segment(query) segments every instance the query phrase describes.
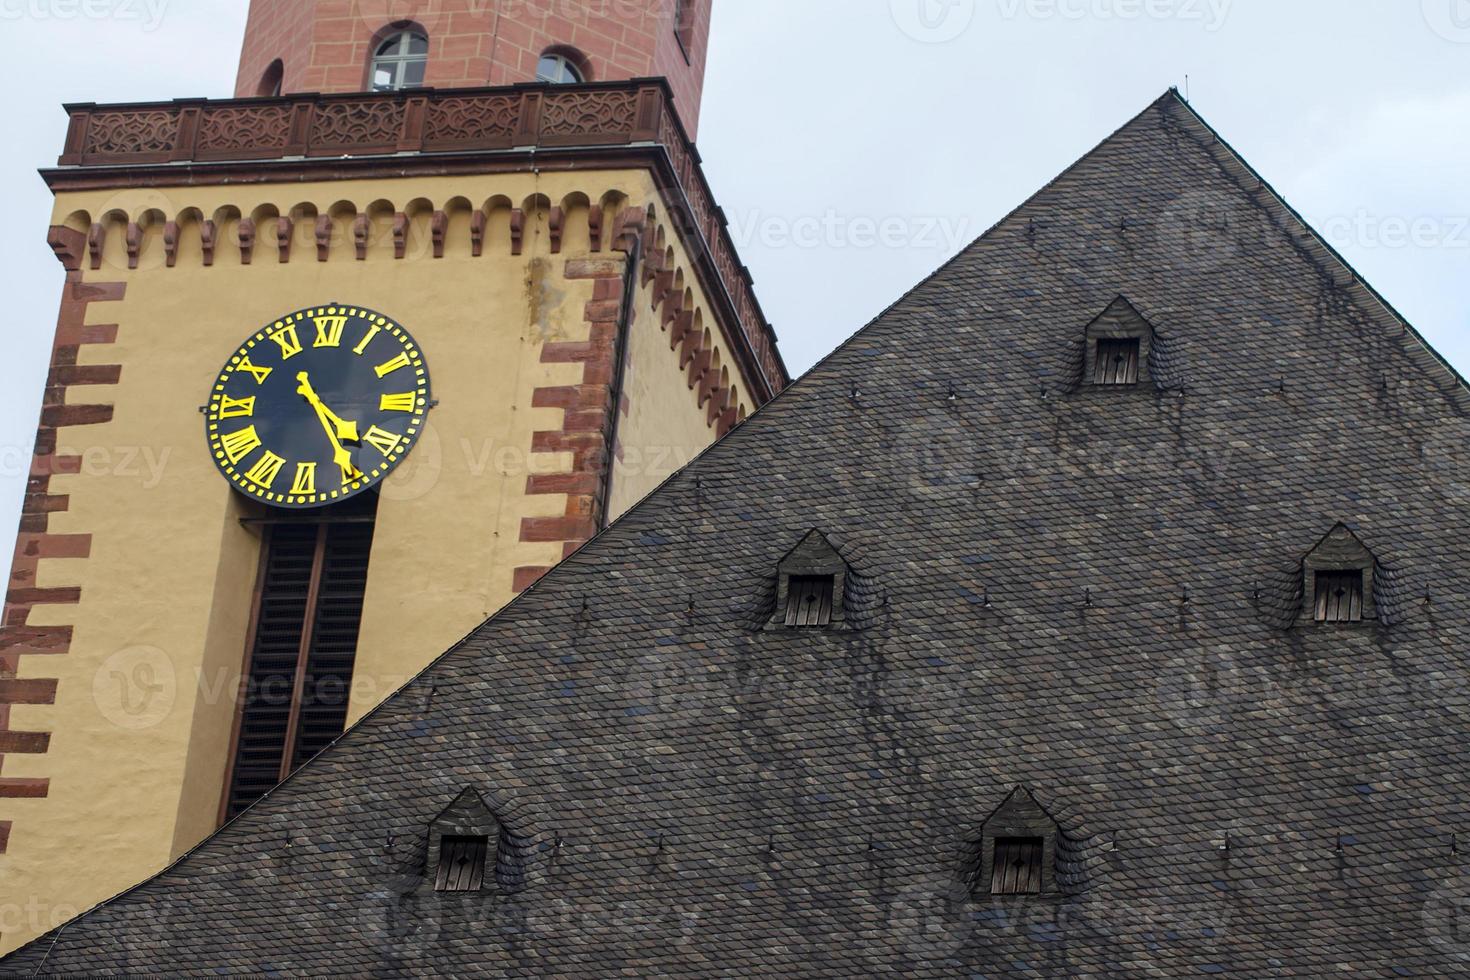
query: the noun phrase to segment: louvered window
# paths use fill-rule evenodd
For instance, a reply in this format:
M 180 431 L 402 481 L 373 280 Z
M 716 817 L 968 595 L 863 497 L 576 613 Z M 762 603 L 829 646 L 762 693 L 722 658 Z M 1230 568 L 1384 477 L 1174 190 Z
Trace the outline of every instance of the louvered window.
M 1359 623 L 1364 619 L 1363 586 L 1363 572 L 1355 570 L 1347 571 L 1319 571 L 1315 573 L 1316 621 L 1327 623 Z
M 1137 338 L 1126 338 L 1120 339 L 1102 338 L 1097 340 L 1094 381 L 1098 385 L 1131 385 L 1139 382 L 1140 342 Z
M 792 627 L 819 627 L 831 625 L 834 587 L 834 576 L 792 576 L 789 580 L 785 625 Z
M 263 561 L 250 637 L 250 653 L 223 816 L 231 819 L 322 749 L 344 730 L 373 532 L 371 517 L 346 521 L 305 524 L 283 523 L 266 527 Z
M 483 882 L 488 846 L 488 837 L 445 836 L 440 840 L 439 862 L 435 882 L 435 891 L 480 891 Z
M 995 852 L 990 887 L 991 894 L 1008 895 L 1040 894 L 1043 889 L 1042 865 L 1045 841 L 1041 838 L 997 838 L 994 843 Z

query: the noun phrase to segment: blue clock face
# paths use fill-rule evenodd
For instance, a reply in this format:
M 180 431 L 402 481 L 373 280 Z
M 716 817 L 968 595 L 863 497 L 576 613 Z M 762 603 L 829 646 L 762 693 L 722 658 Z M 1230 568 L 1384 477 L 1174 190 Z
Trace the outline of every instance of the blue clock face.
M 402 462 L 420 437 L 430 402 L 430 380 L 423 353 L 405 329 L 386 316 L 364 308 L 333 304 L 298 311 L 264 326 L 244 342 L 218 374 L 207 405 L 207 434 L 210 453 L 221 472 L 240 492 L 276 507 L 304 509 L 340 502 L 374 487 Z

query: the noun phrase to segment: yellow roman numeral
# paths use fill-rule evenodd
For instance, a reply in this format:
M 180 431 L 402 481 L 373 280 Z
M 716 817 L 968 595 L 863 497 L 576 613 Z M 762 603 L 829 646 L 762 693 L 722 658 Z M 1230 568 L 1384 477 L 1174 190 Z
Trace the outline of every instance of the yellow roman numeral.
M 341 479 L 344 486 L 362 478 L 363 474 L 349 460 L 339 463 L 341 474 Z
M 261 440 L 252 424 L 248 427 L 221 437 L 220 442 L 226 457 L 233 466 L 261 445 Z
M 362 437 L 362 442 L 371 445 L 382 453 L 386 458 L 396 452 L 403 440 L 401 436 L 395 435 L 376 426 L 372 426 Z
M 378 377 L 382 378 L 402 368 L 409 367 L 411 364 L 410 358 L 406 352 L 402 352 L 391 360 L 380 365 L 375 368 Z
M 247 479 L 263 487 L 270 488 L 282 468 L 285 464 L 286 460 L 270 451 L 267 451 L 245 475 Z
M 258 385 L 263 385 L 273 370 L 272 368 L 258 367 L 253 364 L 248 356 L 244 356 L 241 360 L 238 366 L 238 370 L 244 371 L 253 375 Z
M 253 396 L 241 399 L 235 399 L 228 396 L 221 396 L 218 414 L 218 418 L 223 419 L 246 417 L 252 417 L 257 397 Z
M 380 399 L 380 411 L 389 412 L 403 412 L 412 413 L 415 409 L 417 401 L 417 396 L 415 392 L 408 392 L 399 394 L 383 394 Z
M 270 339 L 277 343 L 281 348 L 283 360 L 287 360 L 302 352 L 303 348 L 299 339 L 296 326 L 292 325 L 283 328 L 269 335 Z
M 317 464 L 312 462 L 309 463 L 298 463 L 295 478 L 291 491 L 291 495 L 306 496 L 316 495 L 315 478 Z
M 347 320 L 346 316 L 328 316 L 324 317 L 316 317 L 314 321 L 318 333 L 314 344 L 315 348 L 330 347 L 339 347 Z
M 354 349 L 354 353 L 358 355 L 362 355 L 371 341 L 381 330 L 380 326 L 373 324 L 366 335 Z

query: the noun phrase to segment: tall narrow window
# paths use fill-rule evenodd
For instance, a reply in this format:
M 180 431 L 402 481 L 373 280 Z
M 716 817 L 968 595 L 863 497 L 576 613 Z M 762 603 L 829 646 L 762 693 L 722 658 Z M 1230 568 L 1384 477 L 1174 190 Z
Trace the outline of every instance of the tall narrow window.
M 421 87 L 425 79 L 428 56 L 428 37 L 415 31 L 403 31 L 386 38 L 377 48 L 371 65 L 370 84 L 373 91 L 385 92 Z
M 282 95 L 284 68 L 283 63 L 279 58 L 271 63 L 263 75 L 257 90 L 257 96 L 276 97 Z
M 676 38 L 686 61 L 690 63 L 693 44 L 693 39 L 696 13 L 698 8 L 695 0 L 677 0 L 675 7 L 675 18 L 674 29 Z
M 250 651 L 223 817 L 233 818 L 332 741 L 344 729 L 373 532 L 374 494 L 367 494 L 365 504 L 347 503 L 320 522 L 275 524 L 265 527 L 264 552 L 250 633 Z

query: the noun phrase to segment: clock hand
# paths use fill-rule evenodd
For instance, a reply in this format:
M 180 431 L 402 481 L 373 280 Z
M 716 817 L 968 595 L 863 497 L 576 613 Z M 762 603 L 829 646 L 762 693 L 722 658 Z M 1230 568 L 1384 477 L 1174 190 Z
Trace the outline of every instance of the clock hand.
M 362 474 L 352 463 L 350 451 L 344 448 L 339 440 L 339 433 L 343 431 L 344 426 L 350 426 L 351 438 L 356 438 L 356 424 L 345 423 L 328 410 L 311 388 L 306 371 L 297 376 L 301 383 L 298 392 L 304 396 L 312 406 L 334 450 L 334 461 L 341 470 L 344 482 L 348 482 L 361 478 Z
M 361 441 L 356 422 L 343 420 L 328 408 L 311 386 L 308 373 L 303 371 L 297 376 L 300 383 L 298 390 L 318 412 L 320 417 L 329 420 L 335 427 L 337 439 L 353 442 Z

